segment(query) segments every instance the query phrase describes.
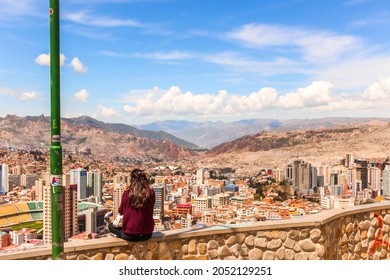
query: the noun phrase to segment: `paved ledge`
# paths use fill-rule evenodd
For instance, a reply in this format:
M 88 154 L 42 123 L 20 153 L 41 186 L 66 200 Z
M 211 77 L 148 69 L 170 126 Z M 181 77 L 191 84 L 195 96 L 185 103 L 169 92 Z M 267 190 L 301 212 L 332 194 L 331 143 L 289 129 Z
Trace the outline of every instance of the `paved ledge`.
M 202 228 L 176 230 L 154 233 L 151 239 L 147 241 L 138 243 L 144 245 L 149 243 L 174 242 L 177 240 L 182 240 L 186 242 L 194 238 L 213 237 L 239 233 L 244 233 L 262 231 L 272 231 L 288 229 L 319 228 L 343 217 L 363 213 L 371 213 L 369 218 L 372 219 L 375 213 L 385 210 L 390 213 L 390 201 L 384 201 L 379 203 L 356 206 L 344 209 L 335 209 L 323 211 L 317 214 L 308 215 L 303 218 L 299 218 L 286 220 L 268 221 L 228 225 L 219 225 Z M 107 237 L 103 238 L 86 240 L 73 240 L 64 244 L 64 254 L 76 254 L 84 252 L 100 250 L 109 250 L 113 248 L 126 247 L 135 243 L 126 241 L 115 237 Z M 44 257 L 51 256 L 51 245 L 42 247 L 5 253 L 0 253 L 0 260 L 25 259 L 43 259 Z

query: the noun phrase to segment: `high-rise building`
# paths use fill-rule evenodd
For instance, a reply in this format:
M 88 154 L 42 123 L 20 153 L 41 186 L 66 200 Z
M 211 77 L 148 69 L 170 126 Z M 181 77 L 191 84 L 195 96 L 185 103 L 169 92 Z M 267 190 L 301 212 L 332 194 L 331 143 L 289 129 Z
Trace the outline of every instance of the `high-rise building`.
M 293 176 L 292 174 L 293 166 L 290 164 L 289 164 L 285 167 L 284 172 L 284 179 L 288 181 L 292 181 Z
M 383 195 L 386 196 L 390 196 L 390 165 L 386 165 L 385 169 L 383 171 L 383 178 L 382 183 Z
M 125 185 L 121 184 L 117 184 L 114 186 L 113 197 L 113 215 L 115 218 L 118 214 L 118 211 L 122 198 L 124 191 Z
M 348 168 L 352 168 L 354 165 L 354 157 L 353 153 L 347 153 L 346 156 L 345 166 Z
M 368 170 L 368 188 L 378 190 L 380 189 L 380 180 L 382 176 L 381 175 L 381 169 L 375 166 L 376 167 L 370 167 L 369 165 Z
M 95 233 L 97 232 L 96 227 L 97 229 L 97 207 L 89 207 L 85 212 L 85 218 L 86 226 L 85 224 L 86 230 L 84 230 L 88 233 Z
M 89 171 L 91 172 L 87 172 L 87 197 L 93 196 L 96 197 L 99 202 L 101 202 L 102 198 L 102 176 L 101 172 L 93 171 Z
M 44 189 L 45 181 L 42 179 L 37 179 L 35 183 L 35 199 L 33 200 L 42 201 L 44 200 Z
M 77 169 L 71 169 L 70 172 L 70 184 L 77 184 L 77 194 L 78 200 L 82 200 L 87 198 L 87 172 L 85 169 L 79 168 Z
M 153 186 L 153 187 L 155 194 L 154 218 L 162 220 L 163 222 L 164 212 L 164 196 L 165 198 L 164 190 L 164 186 Z
M 52 225 L 51 204 L 51 187 L 48 183 L 43 186 L 43 194 L 44 198 L 43 203 L 43 238 L 44 244 L 51 244 L 52 240 Z
M 345 172 L 345 177 L 346 183 L 348 187 L 348 188 L 352 189 L 353 183 L 356 179 L 356 169 L 352 168 L 348 168 Z
M 295 160 L 292 165 L 287 166 L 285 171 L 287 175 L 286 178 L 290 179 L 291 176 L 292 185 L 294 189 L 301 193 L 309 193 L 313 188 L 313 187 L 317 186 L 317 168 L 313 166 L 309 163 L 305 162 L 302 160 Z
M 70 174 L 64 174 L 63 177 L 63 227 L 64 241 L 66 241 L 72 236 L 76 234 L 78 230 L 77 209 L 77 184 L 69 184 L 70 178 Z M 43 186 L 43 197 L 44 195 L 43 204 L 43 230 L 44 228 L 43 235 L 44 244 L 51 244 L 52 238 L 52 227 L 51 204 L 51 187 L 48 183 Z
M 21 181 L 20 185 L 24 187 L 30 188 L 35 185 L 36 175 L 37 174 L 22 174 L 21 177 Z
M 3 164 L 0 165 L 0 194 L 3 193 L 3 194 L 9 192 L 9 188 L 8 169 L 8 165 L 3 163 Z
M 339 176 L 338 173 L 334 172 L 333 171 L 330 175 L 330 186 L 334 186 L 339 184 L 339 179 L 338 181 Z
M 299 176 L 298 189 L 300 193 L 307 193 L 311 187 L 311 164 L 302 161 L 299 166 L 298 172 Z
M 355 159 L 354 162 L 355 162 L 356 172 L 356 179 L 361 181 L 361 184 L 362 190 L 368 188 L 368 164 L 367 160 Z
M 78 234 L 78 224 L 77 201 L 77 185 L 73 184 L 65 185 L 64 183 L 63 190 L 64 199 L 63 197 L 64 209 L 63 213 L 64 217 L 64 241 L 65 241 L 72 236 Z
M 311 189 L 315 187 L 318 187 L 318 179 L 317 181 L 318 173 L 317 168 L 315 166 L 311 166 L 311 171 L 310 169 L 311 174 L 310 175 L 311 179 L 311 183 L 310 187 Z
M 323 165 L 318 168 L 318 175 L 324 176 L 324 185 L 327 186 L 330 184 L 330 176 L 332 169 L 333 168 L 329 165 Z
M 322 175 L 318 175 L 317 178 L 317 187 L 324 187 L 324 176 Z
M 204 176 L 204 169 L 202 168 L 203 169 L 198 169 L 196 172 L 196 183 L 197 185 L 201 185 L 204 184 L 205 177 Z
M 292 180 L 294 190 L 299 188 L 299 167 L 302 161 L 300 160 L 294 160 L 294 161 L 292 165 Z
M 9 191 L 12 191 L 14 187 L 18 187 L 21 186 L 21 175 L 8 174 L 10 175 L 8 175 L 9 185 Z

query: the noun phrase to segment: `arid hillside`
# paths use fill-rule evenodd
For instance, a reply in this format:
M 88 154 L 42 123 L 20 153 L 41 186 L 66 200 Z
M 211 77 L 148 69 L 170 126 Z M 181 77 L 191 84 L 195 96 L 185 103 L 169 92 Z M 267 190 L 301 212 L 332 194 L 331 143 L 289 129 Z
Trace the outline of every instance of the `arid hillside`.
M 162 138 L 158 139 L 159 135 L 153 132 L 141 131 L 137 129 L 130 130 L 128 126 L 122 126 L 120 131 L 112 126 L 103 126 L 104 123 L 98 122 L 93 122 L 91 118 L 84 119 L 63 119 L 61 122 L 61 128 L 62 144 L 64 151 L 76 151 L 90 154 L 94 157 L 115 160 L 137 159 L 146 160 L 150 159 L 159 161 L 166 160 L 179 160 L 183 158 L 193 157 L 196 152 L 181 145 L 176 144 L 169 140 Z M 30 148 L 43 148 L 48 150 L 50 143 L 50 118 L 42 116 L 34 117 L 27 117 L 7 116 L 4 118 L 0 118 L 0 144 L 4 146 L 10 146 Z M 124 127 L 128 130 L 124 132 Z
M 236 167 L 238 172 L 244 173 L 252 173 L 260 167 L 277 167 L 282 168 L 294 159 L 299 158 L 318 166 L 322 164 L 329 164 L 336 165 L 340 163 L 347 153 L 354 153 L 355 157 L 364 158 L 385 158 L 390 156 L 390 126 L 388 123 L 375 121 L 363 125 L 331 129 L 299 130 L 287 132 L 262 132 L 252 136 L 246 136 L 231 142 L 224 143 L 207 152 L 202 159 L 204 165 L 206 162 L 211 166 L 229 166 Z

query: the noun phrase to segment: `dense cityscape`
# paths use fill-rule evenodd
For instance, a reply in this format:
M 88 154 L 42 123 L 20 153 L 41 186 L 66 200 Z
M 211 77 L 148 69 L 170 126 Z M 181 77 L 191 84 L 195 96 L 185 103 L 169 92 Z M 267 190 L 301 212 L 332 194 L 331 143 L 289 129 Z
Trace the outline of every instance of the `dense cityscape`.
M 144 169 L 148 172 L 156 195 L 154 214 L 156 232 L 199 227 L 211 227 L 221 225 L 249 224 L 253 222 L 270 220 L 276 222 L 287 219 L 303 219 L 307 216 L 331 209 L 345 209 L 355 205 L 379 202 L 390 197 L 390 165 L 388 159 L 362 159 L 351 153 L 338 162 L 315 166 L 300 159 L 293 159 L 284 166 L 276 167 L 258 166 L 255 174 L 243 177 L 236 174 L 233 166 L 214 168 L 187 163 L 178 166 L 168 162 L 149 162 L 136 165 L 120 162 L 105 162 L 91 158 L 82 153 L 66 152 L 63 157 L 64 233 L 67 242 L 77 239 L 90 239 L 110 236 L 106 224 L 116 216 L 123 191 L 129 184 L 131 170 L 136 167 Z M 4 253 L 51 244 L 50 175 L 48 169 L 48 156 L 45 150 L 8 148 L 0 149 L 0 252 Z
M 128 276 L 168 278 L 259 276 L 286 278 L 298 270 L 300 279 L 312 279 L 319 271 L 324 278 L 342 273 L 368 280 L 383 270 L 383 263 L 374 260 L 390 260 L 390 62 L 388 29 L 390 2 L 382 0 L 309 1 L 305 0 L 258 1 L 84 0 L 71 1 L 0 0 L 0 246 L 0 260 L 4 260 L 3 278 L 28 277 L 38 273 L 42 279 L 64 276 L 77 278 L 81 270 L 91 276 L 108 277 Z M 344 262 L 312 262 L 308 265 L 304 260 L 353 260 Z M 77 262 L 80 260 L 117 260 L 126 262 Z M 33 262 L 18 262 L 14 268 L 9 265 L 15 260 L 37 260 Z M 264 262 L 269 260 L 295 260 L 299 262 Z M 185 262 L 181 260 L 196 260 L 212 262 Z

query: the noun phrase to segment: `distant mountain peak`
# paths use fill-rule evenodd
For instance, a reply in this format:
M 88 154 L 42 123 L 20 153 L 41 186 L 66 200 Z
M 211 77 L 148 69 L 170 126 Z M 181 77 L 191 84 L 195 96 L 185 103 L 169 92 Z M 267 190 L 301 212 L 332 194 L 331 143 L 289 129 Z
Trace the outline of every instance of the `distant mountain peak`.
M 190 149 L 198 147 L 193 144 L 178 138 L 166 132 L 158 132 L 141 130 L 129 125 L 104 123 L 88 116 L 83 116 L 75 118 L 61 118 L 64 125 L 61 132 L 63 148 L 68 151 L 80 150 L 92 150 L 91 154 L 98 157 L 115 158 L 139 158 L 146 157 L 162 160 L 193 156 L 196 153 Z M 41 148 L 42 146 L 50 146 L 50 117 L 40 116 L 29 116 L 25 117 L 9 116 L 0 119 L 0 127 L 3 129 L 0 132 L 0 141 L 3 140 L 13 146 L 19 147 Z

